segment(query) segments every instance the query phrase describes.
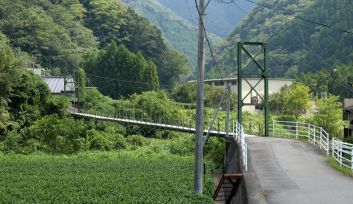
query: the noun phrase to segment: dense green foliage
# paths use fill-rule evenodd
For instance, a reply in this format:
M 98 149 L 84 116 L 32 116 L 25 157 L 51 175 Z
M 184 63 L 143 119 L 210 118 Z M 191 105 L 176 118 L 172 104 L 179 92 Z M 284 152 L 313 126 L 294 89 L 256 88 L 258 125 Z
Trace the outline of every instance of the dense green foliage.
M 196 83 L 187 83 L 183 85 L 181 85 L 176 87 L 171 94 L 171 98 L 176 101 L 184 103 L 191 103 L 195 104 L 196 102 L 196 98 L 197 88 Z M 205 84 L 205 94 L 204 92 L 205 98 L 205 106 L 207 107 L 216 108 L 218 105 L 221 99 L 223 94 L 225 93 L 225 89 L 223 88 L 214 87 L 214 86 L 207 84 Z M 233 93 L 231 96 L 231 108 L 235 107 L 236 100 L 237 96 Z M 225 94 L 223 101 L 221 105 L 225 108 L 227 103 L 227 97 Z
M 139 95 L 133 95 L 126 100 L 121 100 L 117 102 L 116 106 L 116 110 L 118 114 L 128 114 L 133 116 L 138 119 L 146 121 L 153 121 L 162 123 L 167 124 L 183 124 L 186 120 L 186 114 L 182 111 L 182 107 L 169 99 L 166 93 L 162 92 L 146 92 Z M 151 133 L 155 133 L 151 129 Z
M 78 67 L 82 56 L 85 52 L 96 48 L 96 39 L 91 31 L 82 24 L 82 20 L 84 16 L 84 10 L 78 1 L 71 1 L 67 0 L 59 2 L 46 0 L 44 1 L 34 0 L 28 1 L 14 0 L 4 0 L 0 2 L 0 31 L 9 37 L 13 46 L 31 54 L 35 59 L 37 63 L 44 67 L 58 67 L 71 70 Z
M 307 109 L 311 108 L 311 104 L 310 102 L 311 96 L 309 87 L 306 86 L 302 84 L 294 84 L 292 85 L 283 87 L 279 93 L 275 93 L 271 95 L 270 96 L 270 105 L 271 109 L 274 113 L 278 113 L 284 115 L 292 115 L 296 117 L 298 120 L 298 118 L 301 114 L 305 113 Z
M 85 153 L 73 156 L 59 156 L 37 155 L 24 156 L 16 155 L 0 155 L 0 164 L 2 171 L 0 178 L 2 184 L 0 188 L 0 197 L 2 202 L 9 203 L 16 203 L 20 202 L 31 203 L 57 203 L 55 202 L 66 203 L 168 203 L 213 203 L 209 196 L 195 196 L 192 192 L 193 162 L 193 157 L 183 157 L 163 154 L 161 155 L 135 151 L 131 152 L 91 153 Z M 206 188 L 206 192 L 212 191 L 213 189 Z M 208 174 L 208 182 L 211 182 Z M 213 185 L 206 185 L 207 188 Z
M 5 0 L 0 2 L 0 32 L 4 34 L 9 38 L 11 45 L 15 48 L 24 52 L 28 53 L 32 60 L 26 67 L 32 67 L 32 64 L 49 69 L 48 74 L 53 70 L 61 70 L 62 73 L 72 72 L 81 65 L 88 53 L 95 53 L 100 49 L 104 49 L 113 41 L 126 46 L 131 52 L 136 53 L 141 52 L 144 57 L 155 64 L 160 82 L 165 88 L 169 88 L 178 82 L 183 74 L 187 74 L 187 62 L 186 58 L 167 46 L 162 39 L 160 31 L 145 19 L 137 14 L 132 10 L 123 5 L 120 1 L 112 0 L 65 0 L 61 1 L 39 0 L 22 1 L 18 0 Z
M 343 103 L 339 102 L 339 97 L 331 95 L 326 95 L 326 96 L 320 99 L 316 100 L 316 106 L 317 114 L 314 115 L 314 123 L 317 125 L 321 127 L 329 133 L 330 133 L 331 137 L 333 137 L 342 138 L 343 134 L 343 129 L 344 125 L 342 119 L 342 115 L 343 111 L 342 108 L 342 104 Z
M 50 114 L 54 113 L 63 114 L 62 109 L 68 107 L 65 105 L 66 101 L 58 99 L 49 95 L 49 90 L 46 83 L 40 79 L 40 77 L 24 70 L 23 67 L 27 61 L 27 55 L 15 57 L 7 39 L 2 35 L 0 35 L 0 82 L 1 86 L 0 97 L 1 106 L 0 111 L 0 135 L 3 136 L 9 133 L 14 134 L 19 131 L 25 131 L 25 128 L 30 126 L 34 121 L 46 114 Z
M 129 96 L 131 94 L 151 90 L 159 90 L 159 82 L 156 67 L 153 62 L 146 60 L 140 52 L 136 54 L 131 53 L 122 43 L 118 48 L 114 40 L 109 47 L 96 56 L 89 56 L 89 59 L 85 65 L 88 76 L 91 76 L 93 84 L 95 84 L 102 93 L 113 98 L 117 98 Z
M 353 97 L 353 63 L 346 64 L 348 65 L 334 66 L 334 70 L 330 70 L 324 69 L 318 72 L 314 72 L 304 73 L 299 75 L 296 80 L 309 86 L 313 93 L 319 97 L 322 97 L 326 93 L 330 93 L 335 95 L 340 96 L 341 99 L 345 98 L 349 98 Z
M 147 60 L 151 60 L 157 66 L 158 76 L 161 84 L 163 88 L 170 88 L 180 79 L 181 75 L 186 74 L 188 70 L 187 61 L 184 56 L 169 48 L 163 41 L 160 31 L 148 21 L 137 14 L 131 9 L 114 0 L 81 0 L 84 6 L 87 10 L 87 14 L 84 20 L 86 26 L 92 30 L 100 43 L 100 47 L 104 48 L 114 41 L 119 44 L 123 44 L 132 52 L 136 53 L 140 51 Z
M 353 26 L 352 16 L 353 8 L 351 1 L 345 0 L 338 2 L 334 0 L 323 1 L 319 0 L 272 0 L 268 1 L 260 1 L 248 17 L 244 19 L 242 23 L 236 27 L 227 39 L 227 42 L 219 46 L 216 53 L 219 60 L 224 62 L 221 70 L 214 70 L 208 74 L 211 77 L 216 75 L 222 71 L 227 75 L 233 73 L 232 70 L 236 64 L 232 55 L 227 51 L 235 48 L 237 41 L 261 41 L 268 42 L 270 75 L 274 77 L 292 77 L 299 73 L 310 71 L 313 72 L 326 68 L 332 71 L 335 64 L 345 64 L 352 60 L 353 47 L 352 44 L 352 35 L 341 31 L 344 30 L 351 30 Z M 307 22 L 308 21 L 318 22 L 330 26 L 331 28 Z M 261 61 L 262 57 L 257 57 Z M 305 18 L 307 21 L 300 20 Z

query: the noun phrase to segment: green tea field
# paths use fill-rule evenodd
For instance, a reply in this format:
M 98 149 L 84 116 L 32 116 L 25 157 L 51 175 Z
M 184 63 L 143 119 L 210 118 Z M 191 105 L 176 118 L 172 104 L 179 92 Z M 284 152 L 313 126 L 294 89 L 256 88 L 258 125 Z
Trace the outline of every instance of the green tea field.
M 212 203 L 211 196 L 196 197 L 193 193 L 193 158 L 164 154 L 146 154 L 135 151 L 123 151 L 121 152 L 89 152 L 71 156 L 55 156 L 43 154 L 29 155 L 0 155 L 0 202 L 3 203 Z

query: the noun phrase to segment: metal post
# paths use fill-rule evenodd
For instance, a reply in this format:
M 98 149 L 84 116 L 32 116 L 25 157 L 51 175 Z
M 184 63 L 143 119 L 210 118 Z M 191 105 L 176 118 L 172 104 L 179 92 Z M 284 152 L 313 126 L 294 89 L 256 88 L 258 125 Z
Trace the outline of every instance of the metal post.
M 330 152 L 330 143 L 329 134 L 327 134 L 327 156 L 329 156 Z
M 309 122 L 308 127 L 308 140 L 310 143 L 310 130 L 311 124 Z
M 341 167 L 342 165 L 342 155 L 343 157 L 342 152 L 342 141 L 340 141 L 339 146 L 340 144 L 339 148 L 339 152 L 340 158 L 339 157 L 340 165 Z
M 316 144 L 316 126 L 314 124 L 314 147 Z
M 337 143 L 333 140 L 332 141 L 332 155 L 333 159 L 335 156 L 335 152 L 336 144 L 333 143 Z
M 263 69 L 264 69 L 263 73 L 262 77 L 263 76 L 265 83 L 264 87 L 265 91 L 264 101 L 265 117 L 265 136 L 268 137 L 269 135 L 269 100 L 268 89 L 269 91 L 268 78 L 267 61 L 267 45 L 265 44 L 263 44 L 264 58 L 264 65 Z
M 321 150 L 322 146 L 321 148 L 322 144 L 322 139 L 323 141 L 322 136 L 322 131 L 323 133 L 322 129 L 323 130 L 321 126 L 320 129 L 320 143 L 319 147 Z
M 273 124 L 272 131 L 273 129 L 272 133 L 273 131 L 273 137 L 275 137 L 275 120 L 273 120 Z
M 227 85 L 228 98 L 227 105 L 227 106 L 226 125 L 225 123 L 226 127 L 225 126 L 226 131 L 226 136 L 228 139 L 229 135 L 229 131 L 230 117 L 230 103 L 231 99 L 230 101 L 231 97 L 231 86 L 229 82 Z
M 205 33 L 204 29 L 205 17 L 205 4 L 204 0 L 199 0 L 199 28 L 198 51 L 198 58 L 197 81 L 197 99 L 196 104 L 197 108 L 196 113 L 196 129 L 195 152 L 195 160 L 194 183 L 194 193 L 201 195 L 203 190 L 203 177 L 202 179 L 203 171 L 203 144 L 204 122 L 204 53 Z
M 296 139 L 298 139 L 298 120 L 296 123 Z
M 242 108 L 243 104 L 242 95 L 242 80 L 243 76 L 242 63 L 242 51 L 243 43 L 240 42 L 238 43 L 237 52 L 238 57 L 237 55 L 238 68 L 237 73 L 238 77 L 237 82 L 238 94 L 237 92 L 238 98 L 238 107 L 237 112 L 238 110 L 237 116 L 238 122 L 241 126 L 242 124 Z
M 351 154 L 351 171 L 353 171 L 353 149 L 352 147 Z

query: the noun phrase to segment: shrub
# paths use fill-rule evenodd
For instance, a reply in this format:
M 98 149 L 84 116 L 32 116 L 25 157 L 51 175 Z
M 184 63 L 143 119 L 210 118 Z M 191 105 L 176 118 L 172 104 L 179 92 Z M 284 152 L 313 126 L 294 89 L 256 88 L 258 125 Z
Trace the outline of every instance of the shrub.
M 140 147 L 146 144 L 147 140 L 146 142 L 146 138 L 142 137 L 144 136 L 138 135 L 132 135 L 127 137 L 127 142 L 132 145 L 136 147 Z
M 214 162 L 219 167 L 223 166 L 223 162 L 225 150 L 225 140 L 222 138 L 213 137 L 209 138 L 208 142 L 205 146 L 205 158 Z
M 115 134 L 114 148 L 118 150 L 122 149 L 126 149 L 128 145 L 128 144 L 125 137 L 123 135 L 117 134 L 116 136 Z
M 276 116 L 275 120 L 280 121 L 297 121 L 296 117 L 293 115 L 282 115 L 277 117 Z
M 109 151 L 113 149 L 114 147 L 114 141 L 110 140 L 112 139 L 108 137 L 107 138 L 106 133 L 95 131 L 94 135 L 90 142 L 90 149 L 93 150 L 102 150 Z
M 20 143 L 23 138 L 22 137 L 17 131 L 18 130 L 13 130 L 9 132 L 8 132 L 5 137 L 3 144 L 3 152 L 7 153 L 12 152 L 14 152 L 19 153 L 21 148 Z
M 114 149 L 118 150 L 125 149 L 127 148 L 128 144 L 125 137 L 123 135 L 101 131 L 94 130 L 90 130 L 88 133 L 90 140 L 90 142 L 89 149 L 94 150 L 100 150 L 109 151 Z
M 28 133 L 31 138 L 38 139 L 44 146 L 44 151 L 51 153 L 65 153 L 70 154 L 84 149 L 86 141 L 85 140 L 85 126 L 83 122 L 72 118 L 61 118 L 56 115 L 48 115 L 35 122 L 29 129 Z
M 172 131 L 166 130 L 162 130 L 160 131 L 155 131 L 154 137 L 160 139 L 167 139 L 165 138 L 171 139 L 177 137 L 178 133 Z
M 346 137 L 348 138 L 344 138 L 343 141 L 347 143 L 353 144 L 353 137 Z M 1 144 L 1 143 L 0 142 L 0 144 Z
M 49 115 L 52 114 L 57 114 L 63 117 L 64 116 L 68 114 L 68 109 L 70 104 L 69 100 L 65 97 L 61 96 L 50 96 L 47 101 L 47 103 L 45 109 L 45 114 Z
M 317 114 L 314 115 L 314 120 L 316 125 L 322 127 L 329 133 L 331 137 L 335 137 L 342 138 L 343 134 L 343 129 L 344 125 L 342 119 L 342 104 L 339 100 L 338 96 L 331 95 L 329 94 L 327 95 L 321 99 L 316 100 L 316 106 Z
M 181 137 L 173 139 L 173 141 L 168 144 L 169 149 L 170 153 L 180 155 L 192 155 L 194 152 L 194 141 L 193 137 Z

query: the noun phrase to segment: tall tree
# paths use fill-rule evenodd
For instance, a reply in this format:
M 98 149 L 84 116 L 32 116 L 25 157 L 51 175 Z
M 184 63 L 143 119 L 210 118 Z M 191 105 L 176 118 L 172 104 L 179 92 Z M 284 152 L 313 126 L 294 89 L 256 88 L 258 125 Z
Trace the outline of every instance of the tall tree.
M 314 114 L 314 120 L 317 125 L 324 128 L 331 136 L 331 137 L 335 137 L 342 138 L 343 134 L 343 127 L 344 125 L 342 119 L 342 105 L 339 101 L 339 97 L 329 94 L 327 95 L 321 99 L 317 99 L 316 101 L 317 111 L 318 114 Z
M 89 56 L 85 66 L 88 76 L 92 78 L 94 85 L 96 85 L 103 94 L 108 95 L 113 98 L 125 97 L 134 93 L 150 90 L 158 90 L 159 88 L 158 78 L 156 68 L 153 62 L 146 60 L 142 54 L 140 53 L 135 54 L 131 52 L 122 44 L 117 46 L 115 42 L 113 41 L 108 48 L 102 51 L 96 56 Z

